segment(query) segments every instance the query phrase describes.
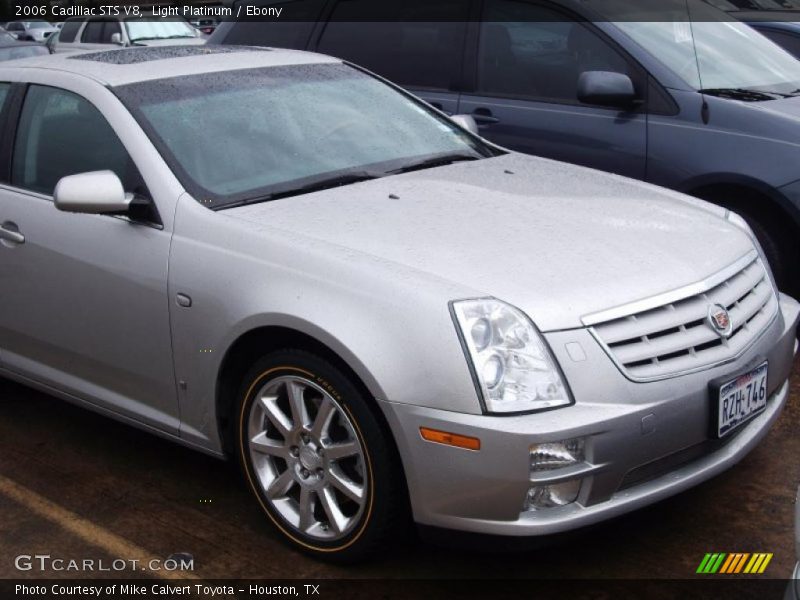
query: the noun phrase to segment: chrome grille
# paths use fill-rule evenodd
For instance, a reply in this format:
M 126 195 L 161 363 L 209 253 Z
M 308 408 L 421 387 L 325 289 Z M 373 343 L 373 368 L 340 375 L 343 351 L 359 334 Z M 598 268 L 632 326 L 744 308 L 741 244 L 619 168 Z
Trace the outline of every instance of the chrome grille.
M 732 358 L 742 353 L 767 326 L 777 313 L 778 301 L 770 279 L 760 259 L 754 255 L 741 269 L 708 289 L 656 307 L 594 324 L 590 330 L 624 372 L 635 380 L 650 380 L 663 378 L 709 366 Z M 733 329 L 727 339 L 719 335 L 708 322 L 709 307 L 718 304 L 727 308 Z

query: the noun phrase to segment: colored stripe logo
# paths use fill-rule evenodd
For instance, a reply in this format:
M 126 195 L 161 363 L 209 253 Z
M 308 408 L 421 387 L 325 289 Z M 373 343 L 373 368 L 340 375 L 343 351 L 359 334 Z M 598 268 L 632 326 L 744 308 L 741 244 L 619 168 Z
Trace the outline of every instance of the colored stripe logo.
M 773 556 L 773 553 L 706 553 L 696 571 L 699 574 L 760 574 L 764 573 Z

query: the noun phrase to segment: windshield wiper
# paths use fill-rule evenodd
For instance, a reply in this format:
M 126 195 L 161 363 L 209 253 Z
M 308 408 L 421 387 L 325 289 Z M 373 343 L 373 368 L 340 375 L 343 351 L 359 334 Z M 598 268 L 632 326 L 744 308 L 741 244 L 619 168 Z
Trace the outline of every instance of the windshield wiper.
M 743 88 L 708 88 L 699 90 L 701 93 L 709 95 L 749 102 L 754 102 L 774 100 L 786 96 L 776 92 L 767 92 L 754 90 Z
M 264 202 L 333 188 L 379 178 L 384 174 L 365 171 L 354 171 L 325 178 L 315 180 L 301 186 L 285 189 L 280 189 L 266 195 L 228 204 L 223 205 L 217 208 L 223 209 L 242 206 Z
M 447 154 L 442 154 L 431 157 L 407 164 L 402 167 L 389 171 L 390 174 L 397 174 L 437 167 L 451 164 L 457 162 L 479 160 L 481 157 L 474 154 L 460 153 L 449 153 Z

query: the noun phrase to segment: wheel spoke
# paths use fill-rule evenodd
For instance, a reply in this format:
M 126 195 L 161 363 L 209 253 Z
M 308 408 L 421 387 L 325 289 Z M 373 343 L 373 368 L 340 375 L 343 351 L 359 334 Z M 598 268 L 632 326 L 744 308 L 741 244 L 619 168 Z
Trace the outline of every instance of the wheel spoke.
M 325 512 L 328 517 L 330 525 L 336 533 L 340 533 L 347 527 L 348 519 L 340 510 L 333 491 L 328 485 L 318 494 L 318 496 Z
M 292 425 L 277 405 L 277 398 L 274 396 L 261 396 L 260 402 L 265 414 L 269 420 L 277 429 L 280 434 L 286 439 L 292 429 Z
M 311 489 L 301 486 L 298 510 L 299 514 L 299 527 L 301 531 L 306 531 L 316 522 L 313 513 L 313 508 L 312 497 L 313 493 Z
M 293 429 L 299 429 L 306 425 L 308 419 L 307 412 L 303 398 L 305 387 L 300 383 L 296 381 L 289 381 L 286 385 L 287 392 L 293 423 Z
M 356 503 L 361 504 L 364 498 L 364 489 L 363 485 L 358 484 L 348 479 L 341 473 L 336 470 L 332 470 L 328 472 L 330 484 Z
M 353 456 L 358 455 L 360 451 L 357 442 L 353 441 L 348 441 L 341 443 L 332 445 L 325 448 L 326 454 L 329 460 L 337 460 Z
M 316 439 L 321 439 L 326 431 L 327 432 L 330 421 L 336 410 L 334 403 L 328 397 L 323 397 L 318 409 L 315 419 L 312 426 L 311 433 Z
M 271 456 L 275 456 L 286 459 L 289 453 L 288 449 L 284 443 L 268 438 L 265 432 L 260 432 L 250 440 L 250 445 L 252 449 L 259 453 Z
M 287 469 L 271 482 L 266 492 L 269 497 L 274 500 L 275 499 L 285 496 L 294 484 L 295 482 L 289 469 Z

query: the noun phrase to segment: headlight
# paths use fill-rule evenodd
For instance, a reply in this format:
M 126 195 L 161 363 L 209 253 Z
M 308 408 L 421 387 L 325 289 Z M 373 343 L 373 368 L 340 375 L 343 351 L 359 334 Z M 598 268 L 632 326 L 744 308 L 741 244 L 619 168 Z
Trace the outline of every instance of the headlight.
M 553 408 L 572 404 L 571 396 L 558 367 L 545 342 L 528 317 L 517 309 L 496 299 L 481 299 L 457 301 L 452 303 L 454 317 L 471 364 L 472 371 L 487 411 L 494 413 L 506 413 L 525 412 Z

